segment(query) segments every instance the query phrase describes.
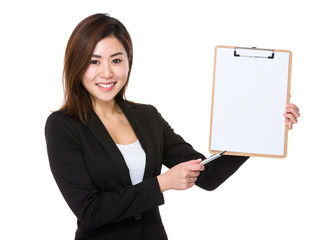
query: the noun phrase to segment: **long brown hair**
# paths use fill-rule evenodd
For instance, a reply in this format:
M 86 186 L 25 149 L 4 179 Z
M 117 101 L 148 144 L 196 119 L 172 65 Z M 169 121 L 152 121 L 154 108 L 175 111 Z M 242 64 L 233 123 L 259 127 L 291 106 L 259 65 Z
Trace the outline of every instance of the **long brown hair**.
M 117 100 L 125 100 L 125 92 L 127 87 L 132 66 L 133 53 L 131 37 L 123 24 L 118 20 L 109 16 L 108 14 L 94 14 L 81 21 L 76 27 L 72 33 L 67 44 L 65 54 L 63 75 L 64 95 L 64 103 L 60 110 L 66 110 L 66 113 L 85 124 L 87 124 L 87 120 L 93 109 L 93 101 L 92 97 L 83 85 L 81 79 L 87 68 L 91 59 L 95 47 L 98 42 L 105 37 L 112 36 L 118 39 L 124 47 L 128 56 L 129 64 L 129 70 L 128 77 L 126 82 L 116 97 Z

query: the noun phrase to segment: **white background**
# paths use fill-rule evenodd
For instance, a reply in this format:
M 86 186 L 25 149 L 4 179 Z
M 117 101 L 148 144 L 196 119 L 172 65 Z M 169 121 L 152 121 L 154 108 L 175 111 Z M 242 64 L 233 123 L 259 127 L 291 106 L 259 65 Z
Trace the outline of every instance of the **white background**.
M 109 0 L 101 1 L 23 1 L 2 1 L 0 5 L 1 55 L 1 92 L 0 96 L 1 112 L 0 136 L 1 140 L 0 163 L 0 174 L 1 194 L 0 215 L 1 239 L 73 239 L 76 227 L 75 218 L 62 198 L 49 169 L 44 136 L 44 124 L 50 111 L 58 109 L 62 102 L 62 70 L 65 45 L 73 29 L 84 17 L 99 12 L 106 12 L 122 21 L 131 34 L 134 45 L 134 66 L 127 95 L 128 99 L 156 106 L 172 127 L 199 151 L 209 156 L 208 149 L 214 46 L 221 45 L 285 49 L 293 51 L 292 101 L 300 107 L 302 116 L 298 125 L 290 132 L 288 157 L 283 159 L 251 158 L 240 170 L 218 189 L 209 193 L 196 187 L 186 191 L 170 191 L 165 193 L 166 204 L 160 207 L 169 239 L 220 239 L 233 240 L 252 239 L 256 240 L 331 239 L 330 142 L 330 101 L 330 70 L 331 42 L 330 29 L 331 17 L 328 1 L 255 0 L 249 1 L 207 1 L 142 1 Z

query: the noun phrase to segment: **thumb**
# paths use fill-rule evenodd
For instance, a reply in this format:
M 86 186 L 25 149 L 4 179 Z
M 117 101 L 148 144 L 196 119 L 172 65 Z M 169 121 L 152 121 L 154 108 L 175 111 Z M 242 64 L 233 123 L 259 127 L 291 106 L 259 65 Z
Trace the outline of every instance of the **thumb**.
M 197 160 L 192 160 L 188 161 L 188 163 L 193 164 L 197 164 L 201 163 L 202 159 L 195 159 Z

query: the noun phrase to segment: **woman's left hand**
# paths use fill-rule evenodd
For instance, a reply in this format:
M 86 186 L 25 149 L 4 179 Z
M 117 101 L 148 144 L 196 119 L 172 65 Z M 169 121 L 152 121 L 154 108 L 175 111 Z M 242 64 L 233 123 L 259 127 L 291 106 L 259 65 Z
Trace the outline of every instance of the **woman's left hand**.
M 299 121 L 297 120 L 300 116 L 299 109 L 295 104 L 289 103 L 290 104 L 286 104 L 285 114 L 284 112 L 283 116 L 285 117 L 285 125 L 287 125 L 289 130 L 293 128 L 293 124 L 295 124 Z

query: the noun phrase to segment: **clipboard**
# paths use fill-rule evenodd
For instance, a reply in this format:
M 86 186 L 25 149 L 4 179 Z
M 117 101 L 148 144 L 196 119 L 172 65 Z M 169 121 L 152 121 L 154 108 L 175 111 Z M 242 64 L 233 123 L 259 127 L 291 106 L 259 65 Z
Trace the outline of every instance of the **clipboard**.
M 292 52 L 288 50 L 281 50 L 237 47 L 227 46 L 215 46 L 214 68 L 212 102 L 210 129 L 209 150 L 212 154 L 222 151 L 227 150 L 226 155 L 250 156 L 280 158 L 285 158 L 287 154 L 288 134 L 288 128 L 284 123 L 283 113 L 285 112 L 285 105 L 289 103 L 290 95 L 291 72 L 292 64 Z

